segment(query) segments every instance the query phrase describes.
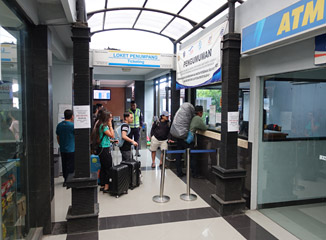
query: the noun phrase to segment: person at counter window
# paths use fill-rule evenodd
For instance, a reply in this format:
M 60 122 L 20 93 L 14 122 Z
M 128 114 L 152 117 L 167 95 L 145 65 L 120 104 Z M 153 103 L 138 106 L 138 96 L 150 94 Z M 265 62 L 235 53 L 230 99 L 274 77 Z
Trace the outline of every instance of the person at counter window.
M 312 112 L 309 112 L 308 115 L 308 121 L 305 127 L 305 135 L 308 137 L 317 137 L 318 135 L 318 130 L 320 126 L 319 122 L 316 119 Z
M 203 106 L 197 105 L 195 107 L 195 116 L 192 118 L 190 126 L 190 131 L 195 134 L 197 130 L 199 130 L 206 131 L 208 127 L 204 122 L 202 118 L 203 114 Z M 203 178 L 203 176 L 200 176 L 198 173 L 198 163 L 196 158 L 192 157 L 190 158 L 190 162 L 192 173 L 192 177 L 195 178 Z M 191 143 L 191 147 L 193 146 Z

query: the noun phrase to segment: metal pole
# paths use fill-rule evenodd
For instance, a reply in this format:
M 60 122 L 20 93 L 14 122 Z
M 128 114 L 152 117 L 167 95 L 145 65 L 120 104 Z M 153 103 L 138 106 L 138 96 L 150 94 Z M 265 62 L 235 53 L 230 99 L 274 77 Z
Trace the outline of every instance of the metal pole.
M 186 171 L 187 184 L 186 193 L 180 195 L 180 198 L 185 201 L 193 201 L 197 199 L 197 196 L 194 194 L 190 194 L 190 148 L 187 148 L 186 152 L 187 162 L 187 173 Z
M 165 168 L 166 154 L 166 150 L 163 150 L 163 160 L 161 174 L 160 191 L 160 195 L 157 195 L 152 198 L 153 201 L 159 203 L 165 203 L 169 201 L 170 199 L 170 197 L 165 195 L 163 195 L 164 188 L 165 176 Z

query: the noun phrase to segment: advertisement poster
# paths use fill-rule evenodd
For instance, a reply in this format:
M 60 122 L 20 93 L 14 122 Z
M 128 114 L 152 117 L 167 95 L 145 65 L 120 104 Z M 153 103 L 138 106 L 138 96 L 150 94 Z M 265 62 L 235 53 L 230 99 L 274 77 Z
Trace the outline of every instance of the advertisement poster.
M 315 61 L 315 65 L 326 64 L 326 34 L 324 34 L 315 37 L 315 56 L 314 54 Z
M 74 106 L 73 110 L 74 114 L 74 128 L 77 129 L 81 129 L 90 128 L 91 126 L 91 122 L 90 107 L 89 105 L 86 105 L 82 106 Z
M 193 43 L 186 46 L 182 46 L 182 49 L 179 50 L 177 54 L 177 82 L 176 89 L 199 87 L 221 81 L 221 41 L 226 29 L 227 23 L 226 21 L 219 26 L 215 28 Z
M 0 80 L 0 110 L 12 110 L 13 106 L 13 96 L 12 87 L 12 83 L 8 81 L 4 81 Z

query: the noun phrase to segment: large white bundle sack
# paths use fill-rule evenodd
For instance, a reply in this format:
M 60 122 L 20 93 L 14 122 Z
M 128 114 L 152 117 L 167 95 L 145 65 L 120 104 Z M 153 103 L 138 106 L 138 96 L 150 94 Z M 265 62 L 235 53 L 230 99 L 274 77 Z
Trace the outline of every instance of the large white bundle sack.
M 194 107 L 191 103 L 187 102 L 186 102 L 181 105 L 181 106 L 176 113 L 175 117 L 174 117 L 170 131 L 171 135 L 177 138 L 186 139 L 190 126 L 191 121 L 195 113 L 195 111 Z

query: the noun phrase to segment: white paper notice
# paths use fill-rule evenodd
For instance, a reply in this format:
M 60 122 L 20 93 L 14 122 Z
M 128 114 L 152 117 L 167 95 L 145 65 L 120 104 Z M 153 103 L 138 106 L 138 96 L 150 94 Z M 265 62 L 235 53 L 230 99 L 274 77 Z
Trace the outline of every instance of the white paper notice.
M 214 126 L 215 126 L 216 122 L 216 117 L 215 119 L 216 111 L 216 106 L 214 105 L 210 105 L 209 112 L 209 125 Z
M 68 109 L 72 110 L 72 105 L 70 104 L 63 104 L 59 103 L 58 106 L 58 123 L 59 123 L 64 120 L 64 111 Z
M 221 113 L 216 112 L 216 123 L 222 124 L 221 123 Z
M 91 128 L 90 117 L 90 107 L 89 105 L 86 105 L 82 106 L 74 106 L 73 113 L 74 111 L 74 128 L 77 129 Z
M 228 112 L 228 132 L 238 132 L 239 128 L 239 112 Z

